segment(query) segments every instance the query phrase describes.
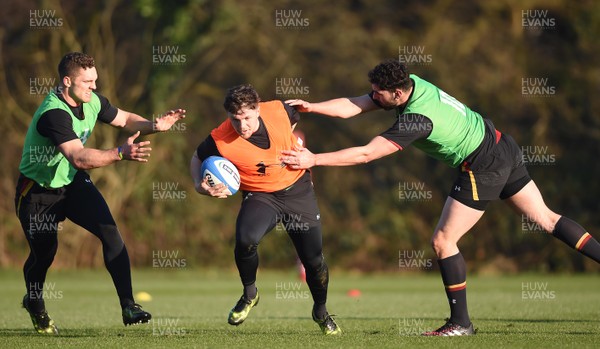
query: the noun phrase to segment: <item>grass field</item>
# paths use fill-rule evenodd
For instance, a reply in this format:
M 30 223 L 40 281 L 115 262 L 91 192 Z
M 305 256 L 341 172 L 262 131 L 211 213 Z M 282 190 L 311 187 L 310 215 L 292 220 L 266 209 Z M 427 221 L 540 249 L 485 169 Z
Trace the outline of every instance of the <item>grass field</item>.
M 18 271 L 0 271 L 2 290 L 0 300 L 0 348 L 38 348 L 42 347 L 83 348 L 109 347 L 114 348 L 387 348 L 395 347 L 424 348 L 597 348 L 600 341 L 600 278 L 596 275 L 563 275 L 529 274 L 506 277 L 470 277 L 468 287 L 471 316 L 478 331 L 476 336 L 460 338 L 421 338 L 418 333 L 441 325 L 449 311 L 438 275 L 385 274 L 356 276 L 332 271 L 328 306 L 331 313 L 337 314 L 338 323 L 344 332 L 339 338 L 324 337 L 310 318 L 311 303 L 306 285 L 298 281 L 294 273 L 259 271 L 260 304 L 254 309 L 245 323 L 238 327 L 227 325 L 226 318 L 229 310 L 239 298 L 241 290 L 235 272 L 188 270 L 134 270 L 134 292 L 146 291 L 154 298 L 148 302 L 139 302 L 154 315 L 151 323 L 125 328 L 122 324 L 116 295 L 107 271 L 50 271 L 47 281 L 47 308 L 62 332 L 56 337 L 43 337 L 34 332 L 29 317 L 19 304 L 25 289 Z M 349 289 L 359 289 L 360 297 L 348 297 Z

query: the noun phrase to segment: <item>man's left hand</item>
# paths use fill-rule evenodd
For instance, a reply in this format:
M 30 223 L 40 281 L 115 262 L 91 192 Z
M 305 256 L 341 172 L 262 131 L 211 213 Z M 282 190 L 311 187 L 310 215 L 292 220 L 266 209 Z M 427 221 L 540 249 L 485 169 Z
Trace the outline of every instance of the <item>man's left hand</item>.
M 162 116 L 155 119 L 153 127 L 155 132 L 162 132 L 167 131 L 178 121 L 184 118 L 186 111 L 183 109 L 174 109 L 176 110 L 171 110 L 167 112 Z

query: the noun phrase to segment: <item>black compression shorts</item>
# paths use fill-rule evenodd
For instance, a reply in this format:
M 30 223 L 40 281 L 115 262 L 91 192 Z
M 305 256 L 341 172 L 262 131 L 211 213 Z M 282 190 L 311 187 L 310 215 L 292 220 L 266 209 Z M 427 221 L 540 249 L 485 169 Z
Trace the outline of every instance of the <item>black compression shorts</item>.
M 497 134 L 500 138 L 497 143 L 487 155 L 472 164 L 465 162 L 459 168 L 459 175 L 452 187 L 450 197 L 472 208 L 483 211 L 489 202 L 493 200 L 509 198 L 521 190 L 531 179 L 525 166 L 521 150 L 512 137 L 505 134 Z

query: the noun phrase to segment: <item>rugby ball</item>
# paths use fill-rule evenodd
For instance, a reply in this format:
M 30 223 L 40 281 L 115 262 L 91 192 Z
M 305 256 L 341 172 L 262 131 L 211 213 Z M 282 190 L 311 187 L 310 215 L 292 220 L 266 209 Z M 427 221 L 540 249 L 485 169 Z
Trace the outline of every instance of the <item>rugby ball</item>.
M 220 183 L 224 183 L 230 191 L 232 195 L 238 191 L 240 186 L 240 175 L 235 165 L 225 158 L 218 156 L 210 156 L 203 161 L 201 167 L 201 174 L 202 178 L 207 178 L 208 182 L 211 187 Z

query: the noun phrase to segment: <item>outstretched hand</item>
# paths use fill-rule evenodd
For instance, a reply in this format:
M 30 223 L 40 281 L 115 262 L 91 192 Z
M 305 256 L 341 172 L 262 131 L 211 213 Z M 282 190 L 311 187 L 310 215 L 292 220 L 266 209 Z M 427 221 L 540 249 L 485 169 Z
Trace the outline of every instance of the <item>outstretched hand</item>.
M 300 99 L 289 99 L 291 100 L 286 100 L 285 103 L 293 107 L 299 112 L 310 112 L 312 111 L 312 107 L 311 103 Z
M 312 167 L 316 165 L 316 160 L 315 155 L 306 148 L 296 148 L 293 150 L 282 150 L 281 153 L 280 160 L 288 166 L 293 169 L 307 169 Z
M 127 139 L 127 142 L 121 148 L 123 159 L 141 162 L 147 162 L 150 155 L 151 148 L 146 146 L 150 145 L 150 141 L 144 141 L 137 143 L 134 142 L 136 138 L 140 135 L 140 130 Z
M 176 110 L 171 110 L 167 112 L 162 116 L 155 119 L 153 127 L 155 132 L 161 132 L 169 130 L 175 123 L 185 117 L 186 110 L 182 109 L 174 109 Z

